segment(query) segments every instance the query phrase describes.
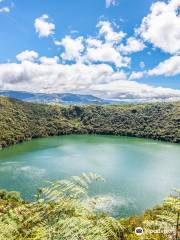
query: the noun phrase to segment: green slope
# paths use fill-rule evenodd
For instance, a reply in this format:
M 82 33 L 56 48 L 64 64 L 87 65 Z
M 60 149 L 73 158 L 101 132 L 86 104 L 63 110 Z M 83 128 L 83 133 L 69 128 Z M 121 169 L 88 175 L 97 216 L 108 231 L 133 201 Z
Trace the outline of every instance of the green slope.
M 22 102 L 17 100 L 4 97 L 0 97 L 0 146 L 3 147 L 23 141 L 38 137 L 55 135 L 70 134 L 107 134 L 131 136 L 143 137 L 180 143 L 180 102 L 172 103 L 135 104 L 126 105 L 90 106 L 71 106 L 45 105 Z

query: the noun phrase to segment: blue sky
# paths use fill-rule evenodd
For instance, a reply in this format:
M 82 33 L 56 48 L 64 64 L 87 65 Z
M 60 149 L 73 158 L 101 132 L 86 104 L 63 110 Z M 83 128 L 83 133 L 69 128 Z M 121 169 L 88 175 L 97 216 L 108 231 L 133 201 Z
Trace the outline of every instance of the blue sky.
M 180 98 L 180 18 L 179 14 L 180 0 L 159 1 L 145 0 L 85 0 L 33 0 L 29 1 L 15 0 L 0 0 L 0 88 L 42 92 L 76 92 L 84 94 L 88 93 L 105 98 L 132 98 L 152 99 L 156 98 L 169 99 Z

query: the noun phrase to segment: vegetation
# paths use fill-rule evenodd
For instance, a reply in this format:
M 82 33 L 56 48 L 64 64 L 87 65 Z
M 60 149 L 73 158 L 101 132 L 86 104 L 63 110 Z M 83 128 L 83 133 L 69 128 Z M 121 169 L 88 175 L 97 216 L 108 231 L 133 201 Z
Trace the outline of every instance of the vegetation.
M 141 226 L 142 227 L 144 231 L 143 235 L 143 239 L 154 240 L 179 240 L 180 238 L 180 230 L 179 232 L 180 220 L 179 216 L 180 214 L 180 190 L 175 190 L 174 194 L 169 197 L 165 199 L 162 205 L 158 206 L 151 210 L 147 210 L 144 214 L 144 215 L 137 217 L 138 216 L 133 216 L 127 219 L 120 220 L 121 223 L 125 230 L 124 232 L 124 236 L 126 240 L 136 240 L 140 237 L 136 235 L 134 230 L 137 226 Z
M 0 147 L 5 147 L 20 142 L 34 138 L 46 136 L 72 134 L 107 134 L 129 136 L 143 137 L 180 143 L 180 102 L 170 103 L 135 104 L 125 105 L 90 106 L 70 106 L 48 105 L 28 103 L 17 100 L 4 97 L 0 97 L 0 128 L 1 132 L 0 137 Z
M 48 239 L 75 240 L 83 239 L 92 240 L 108 240 L 112 239 L 116 240 L 120 239 L 122 231 L 122 226 L 118 220 L 96 211 L 96 205 L 101 199 L 92 199 L 87 202 L 87 192 L 89 185 L 92 181 L 103 180 L 100 176 L 92 173 L 88 174 L 84 174 L 79 177 L 73 177 L 69 180 L 59 181 L 49 183 L 49 186 L 43 189 L 39 190 L 36 196 L 36 201 L 31 203 L 24 202 L 20 199 L 8 199 L 6 195 L 2 195 L 0 203 L 0 239 L 6 240 L 15 239 L 37 239 L 50 240 Z
M 46 188 L 38 190 L 34 202 L 28 202 L 21 199 L 20 194 L 16 192 L 8 192 L 5 190 L 0 190 L 0 240 L 64 240 L 135 240 L 141 238 L 135 234 L 135 228 L 139 226 L 144 229 L 143 239 L 154 240 L 161 240 L 178 239 L 178 227 L 180 215 L 180 195 L 178 189 L 175 194 L 166 199 L 163 204 L 151 210 L 147 210 L 142 216 L 133 216 L 127 219 L 116 219 L 102 212 L 97 209 L 97 204 L 104 200 L 97 198 L 87 201 L 89 184 L 94 181 L 103 180 L 101 177 L 91 173 L 92 174 L 84 174 L 79 177 L 73 177 L 69 180 L 50 182 Z M 46 136 L 72 134 L 107 134 L 129 136 L 143 137 L 180 143 L 180 102 L 172 103 L 139 104 L 121 105 L 95 106 L 72 106 L 46 105 L 23 102 L 17 100 L 4 97 L 0 97 L 0 147 L 4 147 L 34 138 Z
M 33 240 L 134 240 L 139 239 L 158 240 L 178 239 L 177 230 L 177 226 L 180 209 L 180 197 L 179 192 L 165 200 L 164 204 L 152 210 L 148 210 L 143 216 L 137 217 L 132 217 L 128 219 L 116 219 L 98 210 L 96 206 L 104 200 L 97 198 L 88 198 L 88 191 L 89 185 L 94 181 L 103 180 L 101 176 L 91 173 L 79 176 L 75 176 L 68 180 L 64 180 L 51 182 L 44 189 L 39 189 L 36 195 L 36 200 L 33 202 L 26 202 L 21 199 L 18 193 L 12 192 L 8 192 L 4 190 L 0 191 L 0 240 L 22 240 L 26 239 Z M 143 226 L 144 232 L 141 238 L 135 234 L 135 227 Z

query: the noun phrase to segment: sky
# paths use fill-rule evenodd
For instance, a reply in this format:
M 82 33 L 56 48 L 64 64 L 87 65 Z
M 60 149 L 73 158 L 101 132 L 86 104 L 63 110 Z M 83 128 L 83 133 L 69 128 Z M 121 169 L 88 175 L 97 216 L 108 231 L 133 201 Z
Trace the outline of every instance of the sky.
M 62 93 L 67 92 L 72 93 L 89 94 L 108 99 L 137 99 L 150 100 L 159 99 L 172 100 L 180 99 L 180 0 L 73 0 L 33 0 L 29 1 L 15 0 L 0 0 L 0 90 L 12 90 L 51 93 L 55 92 Z

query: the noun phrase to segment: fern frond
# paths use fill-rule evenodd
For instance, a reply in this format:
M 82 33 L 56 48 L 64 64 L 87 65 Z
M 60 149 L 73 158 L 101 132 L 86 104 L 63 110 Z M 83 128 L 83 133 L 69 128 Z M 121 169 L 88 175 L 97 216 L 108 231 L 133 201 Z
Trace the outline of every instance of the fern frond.
M 49 182 L 49 186 L 45 188 L 42 189 L 42 198 L 44 198 L 46 200 L 53 201 L 57 201 L 67 197 L 70 198 L 75 198 L 75 199 L 83 197 L 87 195 L 87 191 L 90 184 L 94 181 L 103 181 L 104 179 L 100 176 L 94 173 L 89 173 L 87 174 L 83 173 L 82 175 L 78 177 L 76 176 L 71 177 L 69 180 L 64 180 Z

